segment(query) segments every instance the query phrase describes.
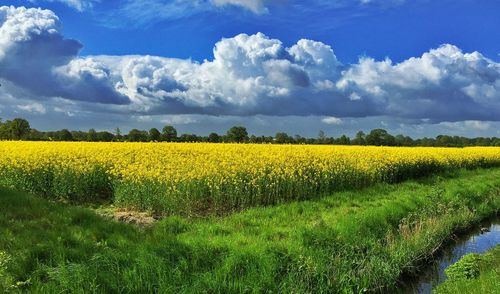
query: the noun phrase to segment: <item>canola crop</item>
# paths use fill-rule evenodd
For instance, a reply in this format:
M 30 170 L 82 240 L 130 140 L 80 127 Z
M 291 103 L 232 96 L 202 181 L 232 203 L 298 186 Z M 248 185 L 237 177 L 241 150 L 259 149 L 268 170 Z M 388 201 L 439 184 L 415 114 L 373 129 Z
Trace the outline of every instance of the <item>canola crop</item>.
M 165 214 L 217 214 L 253 206 L 275 204 L 288 201 L 308 199 L 336 191 L 366 186 L 379 182 L 394 182 L 451 169 L 500 166 L 500 147 L 442 148 L 419 148 L 351 146 L 218 144 L 200 143 L 93 143 L 71 142 L 24 142 L 2 141 L 0 145 L 0 184 L 11 186 L 50 198 L 83 201 L 113 200 L 117 205 Z

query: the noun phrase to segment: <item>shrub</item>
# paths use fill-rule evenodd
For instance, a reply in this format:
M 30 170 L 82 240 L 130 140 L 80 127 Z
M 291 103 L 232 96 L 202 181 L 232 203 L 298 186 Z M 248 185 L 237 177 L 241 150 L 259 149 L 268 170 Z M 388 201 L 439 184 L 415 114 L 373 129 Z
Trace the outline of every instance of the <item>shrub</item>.
M 478 254 L 472 253 L 464 256 L 457 262 L 452 265 L 444 271 L 449 280 L 460 280 L 477 278 L 480 274 L 480 270 L 479 265 L 482 257 Z

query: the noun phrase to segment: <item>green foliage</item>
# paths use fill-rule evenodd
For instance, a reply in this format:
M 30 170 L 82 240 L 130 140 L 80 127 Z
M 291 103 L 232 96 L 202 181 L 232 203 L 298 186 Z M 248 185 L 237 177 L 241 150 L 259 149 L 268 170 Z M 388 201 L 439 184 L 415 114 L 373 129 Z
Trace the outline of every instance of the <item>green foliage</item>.
M 500 293 L 500 245 L 483 254 L 479 255 L 480 254 L 467 255 L 446 270 L 448 280 L 436 287 L 433 292 L 438 294 L 459 293 L 483 294 L 484 293 Z
M 232 126 L 227 132 L 227 139 L 231 142 L 242 143 L 248 141 L 249 137 L 248 138 L 248 133 L 245 127 L 241 126 Z
M 8 266 L 11 261 L 11 257 L 5 252 L 4 251 L 0 251 L 0 290 L 8 288 L 10 286 L 10 282 L 8 279 L 9 275 L 8 274 Z
M 468 279 L 477 278 L 479 275 L 479 265 L 481 258 L 479 254 L 472 253 L 464 256 L 457 262 L 445 270 L 445 273 L 449 280 L 453 280 Z
M 214 143 L 218 143 L 222 141 L 221 140 L 220 136 L 216 133 L 213 133 L 213 132 L 209 134 L 208 138 L 208 142 Z
M 395 138 L 386 131 L 387 130 L 381 129 L 374 129 L 367 135 L 365 140 L 367 145 L 382 146 L 382 145 L 389 146 L 394 146 L 395 144 Z
M 8 120 L 2 123 L 0 120 L 0 139 L 9 139 L 18 140 L 25 139 L 31 131 L 30 123 L 26 120 L 21 118 L 16 118 L 12 120 L 13 121 Z
M 148 132 L 136 129 L 131 129 L 133 130 L 130 130 L 127 136 L 127 141 L 132 142 L 145 142 L 149 141 L 149 136 Z
M 95 129 L 91 128 L 88 132 L 86 138 L 87 136 L 87 141 L 93 142 L 97 141 L 97 133 Z
M 158 129 L 154 128 L 151 128 L 149 132 L 149 139 L 152 141 L 160 141 L 161 134 Z
M 162 129 L 161 140 L 167 142 L 173 142 L 177 140 L 177 131 L 173 126 L 167 125 Z
M 294 142 L 294 139 L 286 133 L 282 132 L 277 132 L 275 136 L 275 142 L 279 144 L 290 144 Z

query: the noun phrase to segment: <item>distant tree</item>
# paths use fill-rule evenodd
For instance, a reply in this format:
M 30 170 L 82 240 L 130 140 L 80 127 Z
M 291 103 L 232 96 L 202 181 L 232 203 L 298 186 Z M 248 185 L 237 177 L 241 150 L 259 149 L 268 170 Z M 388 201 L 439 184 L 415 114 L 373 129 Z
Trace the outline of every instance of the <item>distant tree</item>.
M 303 137 L 299 135 L 295 135 L 294 139 L 295 143 L 300 144 L 305 144 L 306 142 L 306 138 Z
M 19 140 L 25 138 L 29 133 L 31 128 L 29 123 L 27 120 L 20 118 L 16 118 L 9 122 L 8 124 L 8 128 L 10 132 L 11 138 L 15 140 Z
M 366 145 L 366 136 L 364 132 L 362 131 L 358 131 L 355 136 L 351 143 L 353 145 Z
M 31 129 L 29 134 L 27 136 L 28 139 L 34 141 L 48 140 L 46 139 L 45 134 L 35 129 Z
M 494 137 L 482 137 L 470 138 L 459 136 L 440 135 L 433 138 L 426 137 L 417 139 L 402 135 L 393 136 L 383 129 L 374 129 L 367 135 L 360 130 L 352 140 L 344 134 L 338 138 L 327 137 L 324 132 L 320 131 L 317 138 L 305 138 L 297 135 L 293 137 L 283 132 L 279 132 L 274 136 L 249 136 L 245 127 L 235 126 L 228 130 L 227 135 L 220 135 L 213 133 L 205 137 L 198 136 L 194 134 L 183 134 L 177 138 L 177 130 L 171 126 L 165 126 L 161 133 L 154 127 L 149 132 L 136 129 L 131 130 L 128 135 L 123 136 L 119 128 L 115 128 L 115 134 L 108 132 L 97 132 L 93 128 L 87 132 L 66 130 L 41 132 L 35 129 L 31 129 L 29 122 L 21 117 L 16 119 L 4 121 L 0 118 L 0 140 L 22 140 L 97 141 L 103 142 L 116 141 L 140 141 L 157 140 L 191 142 L 247 142 L 264 144 L 269 143 L 321 144 L 364 145 L 395 146 L 426 146 L 435 147 L 439 146 L 452 147 L 477 146 L 500 146 L 500 138 Z
M 208 142 L 215 143 L 219 143 L 221 140 L 220 136 L 216 133 L 213 132 L 209 134 L 208 138 Z
M 335 138 L 331 137 L 326 137 L 323 142 L 323 144 L 336 144 L 337 140 L 336 142 Z
M 258 137 L 254 135 L 250 135 L 252 136 L 249 136 L 249 143 L 255 144 L 260 143 L 262 143 L 261 137 Z
M 70 131 L 66 129 L 62 129 L 62 130 L 55 132 L 54 136 L 54 140 L 63 141 L 73 141 L 73 137 Z
M 10 132 L 9 127 L 7 123 L 8 122 L 2 122 L 0 119 L 0 139 L 11 139 L 10 136 Z
M 460 145 L 463 146 L 469 146 L 473 145 L 478 146 L 490 146 L 491 144 L 491 138 L 477 137 L 479 138 L 469 139 L 464 137 L 460 137 Z
M 88 139 L 88 133 L 83 131 L 71 131 L 72 136 L 74 141 L 87 141 Z
M 134 129 L 130 130 L 127 136 L 127 140 L 130 142 L 145 142 L 149 140 L 148 132 L 139 130 L 137 129 Z
M 317 143 L 320 144 L 325 144 L 326 142 L 326 136 L 324 131 L 322 130 L 320 130 L 318 134 Z
M 173 126 L 169 125 L 168 125 L 162 129 L 161 140 L 164 141 L 169 142 L 173 142 L 177 140 L 177 131 Z
M 116 141 L 122 141 L 123 139 L 123 137 L 121 131 L 119 127 L 117 127 L 116 129 L 115 127 L 114 137 Z
M 231 142 L 241 143 L 249 140 L 248 133 L 245 127 L 239 126 L 232 126 L 227 132 L 227 139 Z
M 149 131 L 149 137 L 150 141 L 160 141 L 160 138 L 161 134 L 158 129 L 154 128 L 151 128 Z
M 97 133 L 95 129 L 91 128 L 91 130 L 90 128 L 87 134 L 87 141 L 93 142 L 97 141 Z
M 419 143 L 416 145 L 421 146 L 425 146 L 429 147 L 436 146 L 436 140 L 432 138 L 429 138 L 425 137 L 416 141 Z
M 284 144 L 293 143 L 293 138 L 288 135 L 287 133 L 283 132 L 277 132 L 275 136 L 275 142 L 279 144 Z
M 341 137 L 337 139 L 335 143 L 339 145 L 350 145 L 351 141 L 350 138 L 345 135 L 342 135 Z
M 177 139 L 181 142 L 200 142 L 202 138 L 194 134 L 183 134 Z
M 251 135 L 248 140 L 250 143 L 261 144 L 266 144 L 275 143 L 275 138 L 271 136 L 259 136 Z
M 414 142 L 412 138 L 408 136 L 405 136 L 400 134 L 400 135 L 395 136 L 395 145 L 398 146 L 414 146 Z
M 319 141 L 315 138 L 306 138 L 305 143 L 310 145 L 313 144 L 317 144 L 317 141 Z
M 453 139 L 451 136 L 443 135 L 438 135 L 436 138 L 436 144 L 439 146 L 450 147 L 454 145 L 453 143 Z
M 98 132 L 96 137 L 98 142 L 110 142 L 114 141 L 115 137 L 114 134 L 111 133 L 106 131 L 101 131 L 103 132 Z
M 366 142 L 368 145 L 381 146 L 394 146 L 395 144 L 395 138 L 386 131 L 387 130 L 381 129 L 373 129 L 366 137 Z

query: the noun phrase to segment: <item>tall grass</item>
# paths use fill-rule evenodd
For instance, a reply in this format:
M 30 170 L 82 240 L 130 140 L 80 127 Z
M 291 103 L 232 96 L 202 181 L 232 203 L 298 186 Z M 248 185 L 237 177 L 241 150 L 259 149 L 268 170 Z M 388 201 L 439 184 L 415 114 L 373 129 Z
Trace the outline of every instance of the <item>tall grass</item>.
M 62 170 L 51 167 L 39 168 L 28 171 L 18 168 L 3 168 L 0 173 L 0 185 L 14 188 L 55 200 L 78 202 L 91 202 L 108 201 L 112 200 L 114 193 L 114 188 L 110 177 L 106 171 L 100 166 L 97 165 L 84 172 L 80 172 L 70 169 Z

